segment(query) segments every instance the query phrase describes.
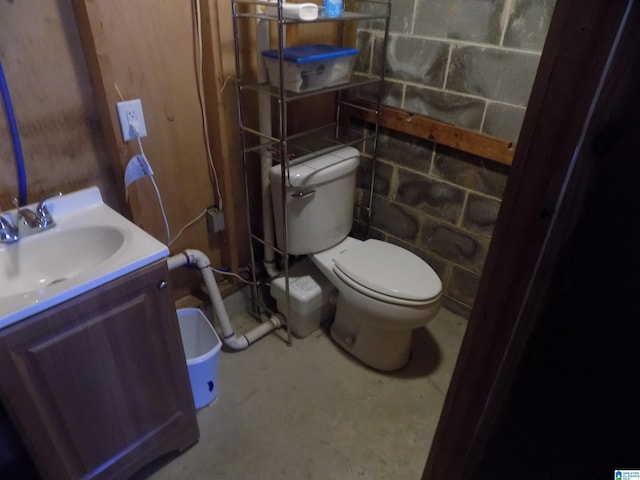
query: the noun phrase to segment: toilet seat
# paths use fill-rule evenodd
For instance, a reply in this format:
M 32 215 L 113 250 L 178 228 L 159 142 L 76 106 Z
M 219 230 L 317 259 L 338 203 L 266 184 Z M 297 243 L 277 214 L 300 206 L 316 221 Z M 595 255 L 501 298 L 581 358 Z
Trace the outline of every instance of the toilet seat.
M 333 271 L 338 278 L 351 287 L 363 294 L 382 301 L 398 305 L 419 306 L 431 303 L 440 297 L 442 286 L 440 279 L 429 265 L 416 255 L 398 246 L 373 239 L 355 243 L 334 258 L 334 267 Z

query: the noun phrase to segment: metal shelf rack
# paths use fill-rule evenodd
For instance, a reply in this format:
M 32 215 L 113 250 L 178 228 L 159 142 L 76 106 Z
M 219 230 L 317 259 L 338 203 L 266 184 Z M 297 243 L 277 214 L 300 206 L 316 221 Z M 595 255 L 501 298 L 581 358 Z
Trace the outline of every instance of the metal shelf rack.
M 391 0 L 363 0 L 346 2 L 346 11 L 339 17 L 325 17 L 321 15 L 316 20 L 308 21 L 286 18 L 283 14 L 283 0 L 272 2 L 260 0 L 232 0 L 238 114 L 245 185 L 245 197 L 247 204 L 247 219 L 251 240 L 250 244 L 251 266 L 254 285 L 252 291 L 252 306 L 255 313 L 266 308 L 258 298 L 254 241 L 281 255 L 281 268 L 285 278 L 286 312 L 281 312 L 288 324 L 291 311 L 289 284 L 289 264 L 286 197 L 283 191 L 281 204 L 285 229 L 281 248 L 266 241 L 252 230 L 251 206 L 248 173 L 254 167 L 256 159 L 268 154 L 274 165 L 279 163 L 283 190 L 287 187 L 288 169 L 293 165 L 340 148 L 344 146 L 354 146 L 362 151 L 364 144 L 371 144 L 371 174 L 368 204 L 366 210 L 368 222 L 370 218 L 375 174 L 377 139 L 383 89 L 385 59 L 388 40 Z M 321 89 L 296 93 L 284 89 L 284 68 L 283 51 L 286 46 L 286 28 L 291 25 L 306 25 L 320 23 L 337 23 L 339 31 L 339 44 L 345 46 L 345 26 L 351 22 L 373 22 L 383 22 L 384 27 L 380 56 L 375 74 L 353 74 L 348 83 Z M 244 73 L 248 69 L 241 44 L 251 30 L 255 33 L 257 23 L 265 21 L 277 25 L 276 43 L 278 52 L 279 86 L 274 87 L 266 81 L 259 82 Z M 335 97 L 335 118 L 330 122 L 302 131 L 291 131 L 288 108 L 292 103 L 318 96 L 333 93 Z M 373 129 L 353 128 L 341 121 L 341 107 L 364 108 L 348 101 L 362 88 L 375 91 L 375 109 L 365 109 L 375 114 L 376 121 Z M 275 127 L 271 132 L 265 132 L 255 126 L 256 106 L 255 98 L 260 95 L 267 96 L 277 104 Z M 277 15 L 263 13 L 264 7 L 276 7 Z M 291 331 L 287 328 L 288 344 L 292 342 Z M 244 105 L 247 95 L 252 98 Z

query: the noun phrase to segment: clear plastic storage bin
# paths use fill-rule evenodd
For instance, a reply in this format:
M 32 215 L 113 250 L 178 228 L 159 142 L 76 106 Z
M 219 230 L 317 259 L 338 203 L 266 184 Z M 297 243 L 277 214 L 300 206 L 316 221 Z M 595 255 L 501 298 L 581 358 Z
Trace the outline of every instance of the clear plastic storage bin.
M 283 49 L 284 71 L 284 88 L 289 91 L 298 92 L 310 91 L 346 83 L 350 80 L 351 73 L 358 50 L 354 48 L 348 48 L 319 44 Z M 271 85 L 275 87 L 279 87 L 279 73 L 278 50 L 270 50 L 262 52 Z

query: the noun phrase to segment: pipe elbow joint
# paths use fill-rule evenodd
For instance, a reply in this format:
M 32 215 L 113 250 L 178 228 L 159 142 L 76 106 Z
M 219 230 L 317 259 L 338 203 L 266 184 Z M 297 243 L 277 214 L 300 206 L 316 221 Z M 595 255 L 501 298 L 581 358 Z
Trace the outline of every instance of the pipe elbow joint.
M 230 348 L 234 350 L 243 350 L 249 347 L 249 343 L 246 337 L 242 336 L 243 337 L 237 337 L 234 333 L 231 337 L 223 339 L 224 344 Z
M 184 251 L 187 256 L 189 260 L 189 264 L 197 266 L 201 270 L 210 266 L 210 261 L 208 257 L 202 252 L 198 250 L 194 249 L 187 249 Z
M 264 261 L 263 264 L 266 272 L 269 277 L 269 278 L 273 278 L 279 275 L 280 271 L 276 265 L 275 261 Z

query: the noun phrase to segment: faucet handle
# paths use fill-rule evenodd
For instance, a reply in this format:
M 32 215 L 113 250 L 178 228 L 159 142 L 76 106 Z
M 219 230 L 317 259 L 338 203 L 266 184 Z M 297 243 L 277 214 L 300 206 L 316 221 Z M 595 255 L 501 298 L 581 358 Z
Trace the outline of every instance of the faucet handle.
M 37 214 L 40 218 L 44 227 L 48 224 L 53 221 L 53 220 L 47 206 L 48 201 L 56 197 L 62 196 L 62 192 L 59 192 L 49 195 L 40 201 L 37 206 L 36 211 Z
M 19 208 L 17 214 L 18 227 L 22 221 L 31 228 L 41 228 L 43 225 L 43 219 L 35 212 L 27 208 Z
M 12 202 L 17 210 L 16 223 L 16 227 L 20 232 L 20 226 L 22 222 L 23 222 L 31 228 L 42 227 L 42 222 L 39 216 L 33 211 L 25 207 L 21 206 L 17 198 L 13 196 Z

